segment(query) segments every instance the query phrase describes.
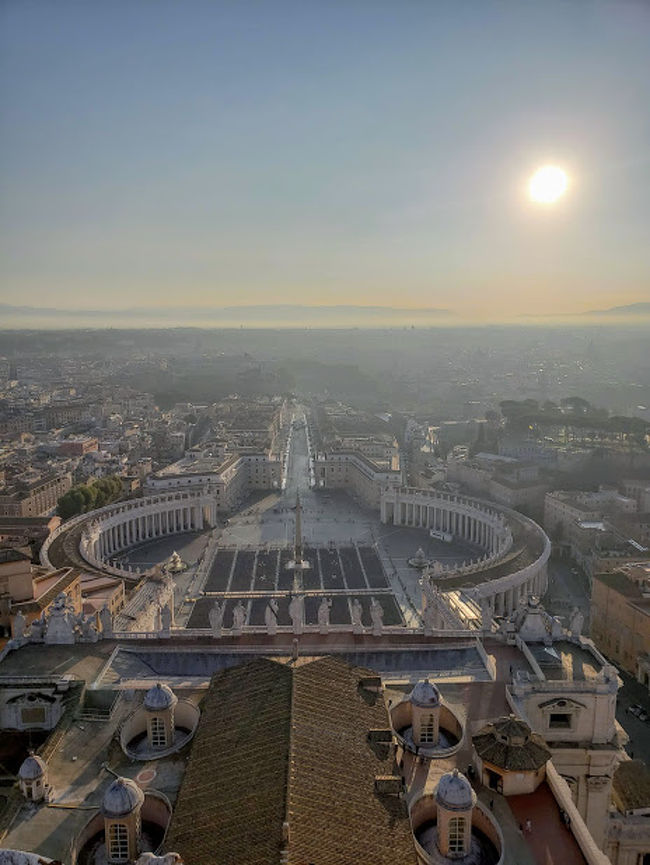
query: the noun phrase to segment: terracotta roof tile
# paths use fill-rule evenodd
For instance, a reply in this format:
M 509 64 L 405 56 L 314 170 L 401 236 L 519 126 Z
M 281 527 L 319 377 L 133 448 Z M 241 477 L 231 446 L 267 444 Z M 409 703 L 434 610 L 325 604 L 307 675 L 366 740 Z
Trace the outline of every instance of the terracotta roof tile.
M 368 730 L 389 724 L 382 696 L 359 687 L 359 680 L 371 672 L 353 667 L 338 659 L 323 658 L 295 665 L 262 659 L 219 673 L 213 679 L 202 710 L 202 716 L 166 843 L 195 865 L 214 865 L 215 857 L 229 865 L 279 864 L 283 845 L 283 823 L 287 820 L 289 828 L 284 861 L 291 865 L 347 865 L 355 860 L 379 865 L 417 862 L 405 805 L 399 797 L 375 793 L 374 777 L 392 773 L 393 755 L 386 743 L 369 743 Z

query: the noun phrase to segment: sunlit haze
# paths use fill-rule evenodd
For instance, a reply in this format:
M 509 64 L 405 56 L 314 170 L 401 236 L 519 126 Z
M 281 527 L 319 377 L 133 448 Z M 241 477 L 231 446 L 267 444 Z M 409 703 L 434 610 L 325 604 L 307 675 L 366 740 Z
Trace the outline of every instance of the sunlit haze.
M 130 323 L 128 309 L 155 307 L 169 325 L 177 308 L 196 308 L 196 324 L 208 307 L 273 305 L 386 307 L 402 309 L 395 321 L 409 320 L 409 310 L 437 309 L 460 320 L 514 320 L 521 316 L 573 314 L 650 301 L 649 215 L 650 154 L 650 5 L 638 2 L 376 2 L 200 2 L 29 3 L 13 0 L 0 5 L 1 104 L 0 304 L 70 310 L 116 310 L 108 324 Z
M 532 200 L 538 203 L 547 204 L 552 204 L 559 200 L 566 192 L 568 185 L 568 178 L 566 172 L 557 166 L 547 165 L 540 168 L 534 173 L 529 182 L 529 194 Z

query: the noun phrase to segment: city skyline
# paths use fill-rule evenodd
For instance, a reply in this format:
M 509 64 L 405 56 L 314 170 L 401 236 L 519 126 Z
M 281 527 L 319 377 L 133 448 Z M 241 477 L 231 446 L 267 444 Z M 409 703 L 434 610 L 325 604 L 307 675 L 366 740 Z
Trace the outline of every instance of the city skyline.
M 48 308 L 213 307 L 287 304 L 449 309 L 462 320 L 520 320 L 522 316 L 568 315 L 650 300 L 647 234 L 650 126 L 648 109 L 650 9 L 635 3 L 550 3 L 538 8 L 509 3 L 479 4 L 300 4 L 122 4 L 80 6 L 62 1 L 56 8 L 8 2 L 2 9 L 0 108 L 5 146 L 0 158 L 3 303 Z M 525 191 L 533 171 L 546 163 L 560 165 L 570 178 L 567 193 L 553 207 L 532 204 Z

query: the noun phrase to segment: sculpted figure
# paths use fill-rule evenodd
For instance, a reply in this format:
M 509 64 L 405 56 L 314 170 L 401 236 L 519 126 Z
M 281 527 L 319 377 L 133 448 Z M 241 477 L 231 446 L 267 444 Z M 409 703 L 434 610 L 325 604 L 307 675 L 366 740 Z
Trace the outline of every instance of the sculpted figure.
M 438 626 L 438 614 L 435 605 L 432 603 L 427 603 L 422 615 L 424 626 L 425 635 L 430 635 Z
M 372 631 L 374 636 L 381 636 L 383 628 L 383 609 L 380 603 L 373 597 L 370 606 L 370 612 L 372 623 Z
M 244 624 L 246 616 L 246 610 L 243 605 L 241 600 L 239 600 L 233 610 L 233 633 L 241 634 Z
M 363 609 L 360 600 L 356 599 L 352 602 L 351 609 L 353 632 L 358 634 L 363 633 L 363 626 L 362 621 Z
M 95 623 L 95 618 L 92 614 L 83 618 L 81 625 L 81 636 L 84 641 L 97 642 L 99 637 Z
M 333 600 L 323 597 L 318 608 L 318 620 L 319 630 L 321 634 L 326 634 L 329 632 L 330 618 L 330 611 Z
M 13 622 L 13 638 L 20 641 L 24 636 L 26 625 L 26 620 L 24 616 L 20 610 L 19 610 L 14 617 Z
M 209 620 L 213 638 L 219 639 L 222 635 L 222 631 L 224 612 L 224 604 L 220 604 L 218 600 L 215 600 L 213 605 L 209 612 Z
M 265 622 L 268 635 L 274 635 L 277 633 L 278 617 L 278 601 L 274 598 L 270 598 L 265 609 Z
M 483 630 L 490 631 L 492 624 L 492 612 L 489 599 L 486 597 L 480 599 L 481 617 L 481 626 Z
M 49 644 L 73 644 L 75 641 L 74 633 L 76 622 L 74 614 L 69 608 L 69 602 L 65 594 L 61 593 L 56 597 L 51 606 L 47 620 L 47 627 L 45 635 L 45 642 Z
M 160 617 L 161 619 L 161 629 L 164 635 L 165 634 L 169 636 L 172 622 L 172 613 L 169 604 L 165 604 L 161 609 Z
M 30 636 L 30 640 L 33 642 L 40 642 L 43 638 L 43 636 L 46 624 L 42 616 L 37 619 L 32 621 L 31 625 Z
M 104 638 L 110 638 L 113 634 L 113 624 L 112 615 L 106 603 L 99 612 L 99 621 Z
M 572 637 L 579 638 L 584 624 L 584 616 L 578 607 L 574 607 L 570 618 L 569 627 Z
M 304 608 L 304 598 L 300 595 L 293 595 L 289 604 L 289 614 L 292 620 L 293 630 L 295 634 L 301 634 L 303 631 L 305 617 Z

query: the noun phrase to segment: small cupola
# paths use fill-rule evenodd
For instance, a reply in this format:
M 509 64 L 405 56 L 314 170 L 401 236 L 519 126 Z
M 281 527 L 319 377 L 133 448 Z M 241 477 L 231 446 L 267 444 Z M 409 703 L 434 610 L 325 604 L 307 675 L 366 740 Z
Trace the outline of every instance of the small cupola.
M 172 746 L 174 742 L 174 709 L 179 700 L 168 685 L 158 683 L 147 691 L 143 704 L 147 714 L 147 738 L 151 748 L 157 750 L 163 750 Z
M 178 700 L 169 686 L 159 683 L 157 683 L 146 692 L 144 700 L 144 706 L 148 711 L 157 712 L 164 711 L 172 708 L 177 704 Z
M 439 732 L 441 697 L 438 688 L 426 679 L 417 683 L 412 690 L 409 698 L 412 708 L 412 720 L 413 740 L 416 746 L 437 745 L 439 738 Z
M 25 798 L 32 801 L 41 801 L 45 795 L 47 783 L 47 766 L 43 759 L 31 751 L 28 757 L 24 760 L 19 769 L 18 775 L 19 785 L 22 793 Z
M 470 852 L 471 842 L 472 813 L 477 800 L 476 794 L 465 776 L 456 769 L 441 777 L 435 792 L 437 811 L 437 843 L 441 854 L 451 859 L 464 857 Z
M 545 778 L 545 767 L 551 755 L 543 738 L 538 734 L 533 732 L 526 722 L 513 714 L 496 720 L 483 727 L 472 739 L 478 767 L 484 784 L 505 795 L 523 795 L 534 791 Z
M 117 777 L 109 786 L 104 795 L 101 808 L 104 821 L 106 860 L 110 864 L 126 863 L 138 856 L 140 852 L 141 836 L 141 810 L 145 794 L 133 780 Z

